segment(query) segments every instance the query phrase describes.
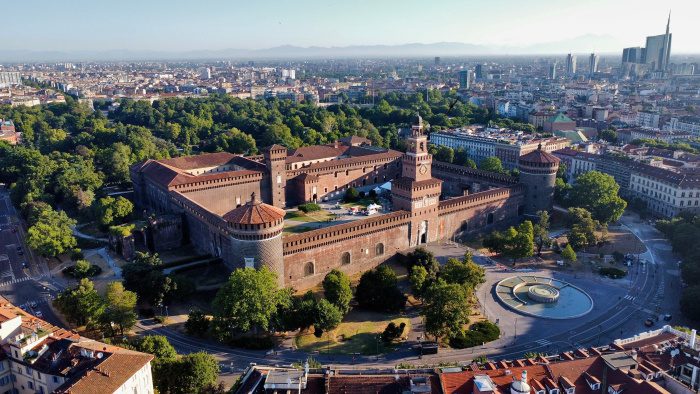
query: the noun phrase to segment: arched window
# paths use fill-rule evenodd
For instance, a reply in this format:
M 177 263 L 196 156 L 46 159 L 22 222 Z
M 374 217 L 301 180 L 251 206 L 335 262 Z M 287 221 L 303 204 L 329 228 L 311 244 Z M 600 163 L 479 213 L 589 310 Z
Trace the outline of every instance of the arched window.
M 380 256 L 384 254 L 384 244 L 382 243 L 377 243 L 375 247 L 375 254 L 376 256 Z
M 341 264 L 343 265 L 347 265 L 351 263 L 351 256 L 349 252 L 344 252 L 341 257 Z
M 315 268 L 313 262 L 307 262 L 304 267 L 304 276 L 310 276 L 314 274 Z

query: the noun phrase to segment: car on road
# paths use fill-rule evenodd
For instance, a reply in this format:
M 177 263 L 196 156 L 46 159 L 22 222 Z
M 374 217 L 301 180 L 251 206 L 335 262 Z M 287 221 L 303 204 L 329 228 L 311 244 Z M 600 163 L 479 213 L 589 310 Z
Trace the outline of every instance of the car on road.
M 650 327 L 654 325 L 655 323 L 655 321 L 651 318 L 649 318 L 645 320 L 644 324 L 646 327 Z
M 26 261 L 24 261 L 21 263 L 23 268 L 28 268 L 28 265 Z
M 35 308 L 37 307 L 37 303 L 35 301 L 31 301 L 29 304 L 31 308 Z
M 16 249 L 18 251 L 22 251 L 22 246 L 17 246 Z
M 19 252 L 18 250 L 18 255 L 22 256 L 23 254 L 24 256 L 24 252 L 20 250 Z
M 672 320 L 672 315 L 670 314 L 665 314 L 664 316 L 664 320 L 667 321 L 668 321 Z
M 41 318 L 43 317 L 43 313 L 39 310 L 38 310 L 34 312 L 34 315 L 37 317 Z

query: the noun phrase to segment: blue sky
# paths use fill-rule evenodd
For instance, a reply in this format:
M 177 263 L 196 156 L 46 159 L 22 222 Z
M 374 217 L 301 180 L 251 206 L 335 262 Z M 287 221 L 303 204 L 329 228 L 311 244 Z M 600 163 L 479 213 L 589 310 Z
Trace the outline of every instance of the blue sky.
M 700 52 L 699 36 L 700 0 L 649 1 L 645 0 L 411 0 L 297 0 L 293 1 L 241 0 L 1 0 L 0 5 L 3 15 L 0 31 L 0 49 L 56 50 L 60 51 L 125 49 L 178 51 L 182 50 L 239 48 L 258 49 L 284 45 L 313 46 L 337 46 L 379 44 L 427 43 L 447 41 L 494 45 L 525 45 L 566 40 L 590 34 L 600 36 L 602 50 L 644 44 L 644 36 L 663 33 L 668 9 L 672 7 L 673 52 Z

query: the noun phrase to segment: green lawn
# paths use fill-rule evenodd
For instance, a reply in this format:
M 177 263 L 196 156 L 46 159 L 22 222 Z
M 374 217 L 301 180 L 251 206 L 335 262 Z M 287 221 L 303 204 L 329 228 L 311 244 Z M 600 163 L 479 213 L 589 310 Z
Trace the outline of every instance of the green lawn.
M 333 213 L 323 210 L 320 211 L 305 213 L 301 211 L 293 211 L 287 212 L 285 216 L 285 220 L 297 221 L 304 222 L 321 222 L 326 221 L 334 217 Z
M 300 333 L 295 340 L 297 348 L 309 352 L 317 351 L 322 353 L 347 354 L 358 353 L 364 355 L 373 355 L 391 350 L 396 345 L 385 345 L 381 340 L 377 341 L 377 336 L 381 334 L 389 323 L 393 321 L 397 325 L 403 322 L 407 325 L 402 336 L 407 337 L 411 329 L 409 319 L 404 317 L 390 316 L 378 313 L 359 311 L 361 312 L 351 311 L 343 322 L 332 333 L 326 333 L 320 338 L 315 337 L 312 329 Z

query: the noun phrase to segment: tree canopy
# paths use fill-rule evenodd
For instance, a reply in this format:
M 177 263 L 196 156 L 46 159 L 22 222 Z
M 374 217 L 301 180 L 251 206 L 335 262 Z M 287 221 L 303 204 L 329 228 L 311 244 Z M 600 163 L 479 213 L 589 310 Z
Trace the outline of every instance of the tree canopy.
M 619 190 L 619 186 L 612 176 L 596 171 L 589 171 L 579 176 L 569 192 L 568 192 L 566 200 L 569 206 L 584 208 L 589 211 L 594 219 L 604 224 L 611 222 L 617 221 L 623 213 L 627 204 L 618 194 Z

